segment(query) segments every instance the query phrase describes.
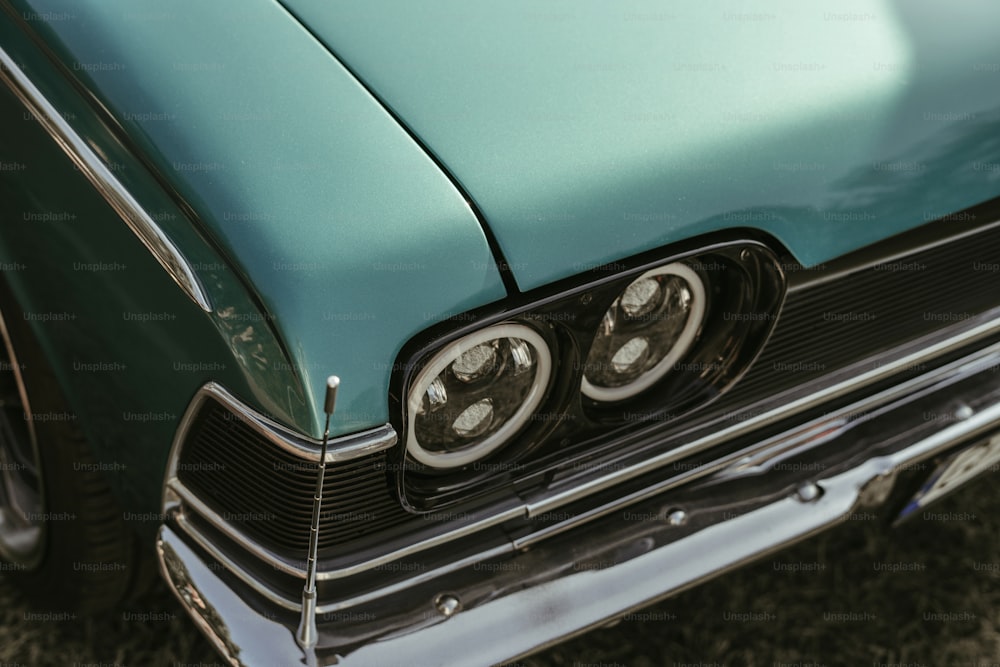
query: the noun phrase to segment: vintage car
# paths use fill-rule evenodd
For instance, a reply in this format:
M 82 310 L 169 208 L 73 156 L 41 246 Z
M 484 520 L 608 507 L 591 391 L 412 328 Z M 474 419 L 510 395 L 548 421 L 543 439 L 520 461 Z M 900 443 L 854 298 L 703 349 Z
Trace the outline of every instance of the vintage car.
M 0 443 L 0 557 L 33 604 L 56 611 L 108 608 L 140 588 L 156 568 L 203 632 L 232 665 L 486 665 L 522 656 L 606 622 L 872 508 L 902 520 L 1000 461 L 1000 39 L 1000 6 L 983 2 L 768 3 L 546 2 L 247 0 L 0 0 L 0 232 L 3 406 Z

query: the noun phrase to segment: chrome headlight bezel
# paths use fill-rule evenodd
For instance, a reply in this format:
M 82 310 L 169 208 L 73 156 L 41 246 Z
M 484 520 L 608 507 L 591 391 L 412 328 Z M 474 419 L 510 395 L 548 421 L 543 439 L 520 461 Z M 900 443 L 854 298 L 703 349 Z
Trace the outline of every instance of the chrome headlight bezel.
M 706 312 L 707 293 L 703 280 L 693 269 L 681 262 L 674 262 L 647 271 L 628 283 L 606 312 L 603 319 L 614 316 L 611 312 L 617 310 L 619 303 L 630 287 L 641 281 L 661 276 L 675 276 L 682 279 L 691 290 L 691 309 L 681 330 L 665 355 L 650 368 L 641 373 L 635 380 L 618 386 L 610 387 L 594 384 L 588 379 L 586 369 L 582 375 L 581 392 L 587 397 L 596 401 L 608 403 L 627 400 L 647 390 L 657 383 L 670 371 L 672 366 L 687 353 L 695 342 L 702 325 Z M 602 334 L 598 330 L 595 340 Z M 587 364 L 591 363 L 589 354 Z
M 460 468 L 474 463 L 485 458 L 502 447 L 519 431 L 526 425 L 543 400 L 551 379 L 553 366 L 552 355 L 548 344 L 540 334 L 524 323 L 505 322 L 472 332 L 451 343 L 436 353 L 417 375 L 407 391 L 407 414 L 406 451 L 416 462 L 438 469 Z M 517 409 L 501 426 L 479 442 L 456 451 L 438 452 L 427 449 L 419 440 L 416 431 L 416 416 L 419 412 L 424 396 L 434 381 L 440 376 L 465 353 L 482 344 L 504 339 L 516 339 L 528 343 L 534 352 L 534 377 L 528 392 Z

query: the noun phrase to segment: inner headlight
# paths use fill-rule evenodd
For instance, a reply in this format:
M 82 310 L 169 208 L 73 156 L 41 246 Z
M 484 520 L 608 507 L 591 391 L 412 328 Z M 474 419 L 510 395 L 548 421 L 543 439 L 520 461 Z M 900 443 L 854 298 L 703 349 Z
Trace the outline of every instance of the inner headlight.
M 500 447 L 519 431 L 543 399 L 552 371 L 551 353 L 543 337 L 528 326 L 512 323 L 503 323 L 472 333 L 449 345 L 433 357 L 412 383 L 408 397 L 408 415 L 407 451 L 416 461 L 437 468 L 452 468 L 467 465 L 488 455 Z
M 627 286 L 609 308 L 602 319 L 585 365 L 581 391 L 595 401 L 607 402 L 618 401 L 633 397 L 651 386 L 668 373 L 672 366 L 690 349 L 696 338 L 705 314 L 706 291 L 702 280 L 694 270 L 681 263 L 674 263 L 645 272 Z

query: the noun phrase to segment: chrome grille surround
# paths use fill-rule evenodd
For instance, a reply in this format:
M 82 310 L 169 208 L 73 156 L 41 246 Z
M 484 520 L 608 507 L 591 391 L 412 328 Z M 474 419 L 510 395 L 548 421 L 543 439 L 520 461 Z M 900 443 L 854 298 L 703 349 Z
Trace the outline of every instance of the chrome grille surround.
M 272 490 L 263 496 L 244 494 L 237 502 L 260 496 L 268 500 L 288 501 L 276 485 L 266 486 L 266 480 L 277 472 L 287 472 L 307 478 L 311 489 L 320 456 L 320 443 L 283 427 L 245 405 L 217 383 L 207 383 L 194 397 L 180 423 L 168 462 L 164 486 L 164 508 L 177 512 L 182 522 L 186 512 L 192 512 L 233 539 L 251 554 L 280 568 L 282 564 L 294 563 L 281 553 L 289 546 L 263 536 L 238 515 L 248 510 L 261 515 L 260 506 L 234 506 L 223 508 L 204 499 L 214 493 L 207 490 L 204 477 L 200 479 L 197 474 L 207 472 L 220 473 L 220 477 L 234 477 L 236 485 L 254 475 L 253 464 L 262 462 L 262 453 L 286 464 L 282 469 L 262 467 L 259 471 L 264 489 Z M 191 451 L 192 433 L 205 411 L 224 410 L 227 419 L 252 440 L 246 444 L 257 449 L 251 455 L 234 456 L 227 452 L 224 460 L 186 462 L 184 456 Z M 379 461 L 397 441 L 395 430 L 388 424 L 383 427 L 332 439 L 328 447 L 326 462 L 331 468 L 338 465 L 355 466 Z M 335 477 L 324 495 L 334 507 L 342 501 Z M 312 494 L 311 490 L 301 497 L 305 507 L 311 512 Z M 263 512 L 267 518 L 276 518 L 281 504 Z M 308 516 L 301 524 L 308 542 Z M 186 483 L 185 478 L 194 475 L 194 484 Z M 294 516 L 286 518 L 286 523 L 296 523 Z M 233 465 L 241 466 L 234 472 Z M 298 571 L 289 565 L 290 571 Z M 340 518 L 336 513 L 332 519 Z
M 295 442 L 289 435 L 273 429 L 256 429 L 251 418 L 236 413 L 218 398 L 219 390 L 215 387 L 199 402 L 188 423 L 185 448 L 176 465 L 176 484 L 179 494 L 202 499 L 227 522 L 237 525 L 241 532 L 280 553 L 303 554 L 309 541 L 310 523 L 319 455 L 310 442 Z M 392 498 L 385 484 L 385 452 L 395 437 L 383 429 L 335 440 L 332 460 L 329 452 L 320 526 L 319 547 L 325 549 L 357 541 L 367 535 L 395 525 L 409 516 Z

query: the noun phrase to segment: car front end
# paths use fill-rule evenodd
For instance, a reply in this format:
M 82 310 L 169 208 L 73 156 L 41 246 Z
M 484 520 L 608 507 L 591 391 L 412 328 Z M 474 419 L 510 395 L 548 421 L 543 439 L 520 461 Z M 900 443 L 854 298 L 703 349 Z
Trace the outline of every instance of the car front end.
M 745 373 L 733 371 L 731 391 L 713 390 L 711 379 L 740 354 L 698 362 L 695 349 L 670 365 L 678 385 L 644 405 L 602 410 L 580 390 L 587 363 L 554 362 L 554 374 L 576 370 L 566 392 L 550 391 L 527 430 L 539 442 L 532 448 L 523 428 L 505 458 L 484 450 L 476 460 L 434 470 L 405 452 L 419 406 L 408 413 L 410 420 L 330 441 L 320 538 L 317 656 L 330 664 L 404 664 L 399 656 L 417 656 L 419 664 L 497 664 L 586 630 L 868 511 L 900 520 L 926 512 L 931 501 L 998 464 L 997 372 L 1000 365 L 994 275 L 986 271 L 995 223 L 940 239 L 940 223 L 927 226 L 816 270 L 787 266 L 788 293 L 779 314 L 750 310 L 729 321 L 766 323 L 763 348 Z M 178 434 L 158 547 L 164 573 L 201 626 L 236 664 L 300 659 L 295 636 L 305 574 L 311 494 L 318 461 L 318 442 L 302 443 L 220 389 L 204 389 Z M 510 341 L 520 320 L 556 330 L 584 319 L 585 302 L 600 314 L 616 290 L 599 302 L 593 283 L 572 289 L 557 304 L 576 310 L 575 318 L 544 297 L 527 320 L 507 310 L 485 318 L 456 318 L 458 331 L 488 332 Z M 400 362 L 400 391 L 427 395 L 426 367 Z M 643 262 L 630 272 L 614 271 L 616 288 L 650 272 Z M 700 409 L 670 408 L 670 396 L 683 396 L 686 388 Z M 917 288 L 916 278 L 940 285 L 954 279 L 964 291 Z M 261 469 L 274 481 L 274 492 L 259 489 Z M 462 410 L 443 421 L 462 428 Z M 482 640 L 500 628 L 504 636 L 493 643 Z M 736 260 L 753 245 L 736 244 Z M 987 209 L 968 213 L 989 220 Z M 567 344 L 581 359 L 588 352 Z
M 51 316 L 28 321 L 112 485 L 182 606 L 231 665 L 486 665 L 517 658 L 605 623 L 870 510 L 901 524 L 967 481 L 1000 465 L 1000 154 L 995 42 L 987 6 L 968 7 L 961 44 L 936 35 L 936 9 L 880 3 L 865 21 L 836 9 L 777 4 L 769 20 L 724 8 L 572 9 L 540 13 L 533 2 L 496 8 L 380 1 L 354 7 L 304 0 L 170 4 L 4 0 L 0 36 L 4 106 L 11 154 L 27 165 L 8 174 L 9 210 L 54 226 L 0 229 L 0 246 L 33 269 L 7 276 L 14 302 Z M 329 375 L 340 377 L 336 409 L 325 415 L 324 392 Z M 57 210 L 80 211 L 87 224 L 58 226 Z M 77 269 L 81 256 L 102 270 Z

